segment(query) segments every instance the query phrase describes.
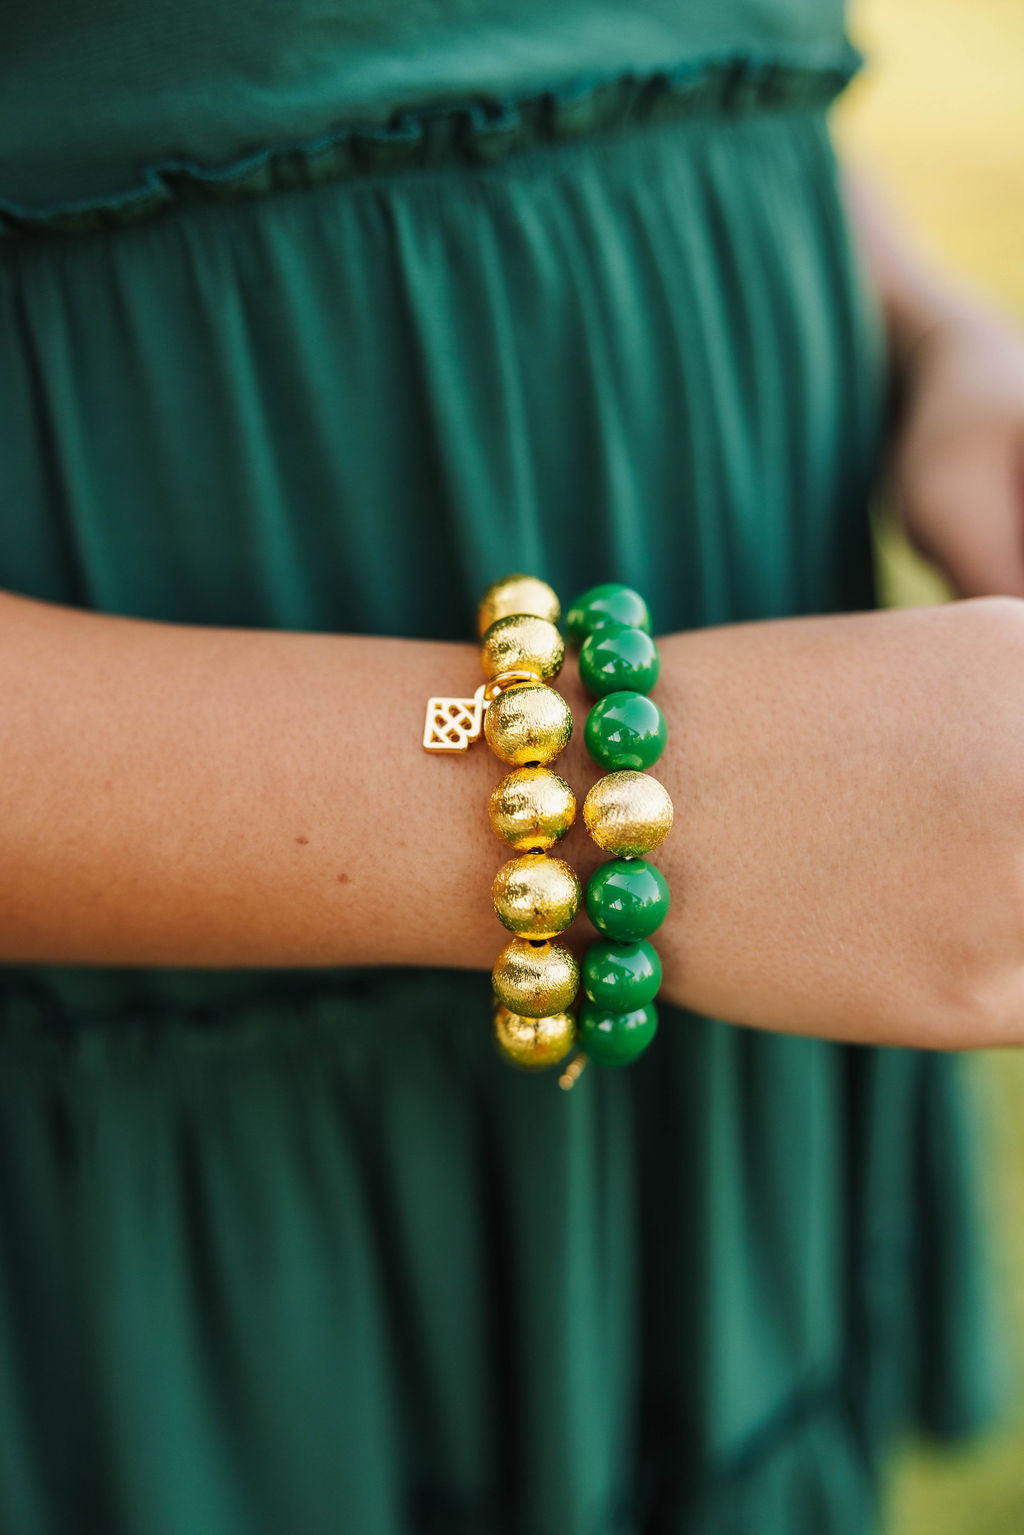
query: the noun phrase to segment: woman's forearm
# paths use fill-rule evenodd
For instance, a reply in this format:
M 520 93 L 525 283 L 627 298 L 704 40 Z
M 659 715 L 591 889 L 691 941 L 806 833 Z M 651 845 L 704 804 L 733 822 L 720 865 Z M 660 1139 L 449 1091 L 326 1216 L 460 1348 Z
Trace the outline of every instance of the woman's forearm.
M 420 745 L 425 701 L 430 692 L 471 693 L 479 680 L 475 647 L 409 641 L 189 627 L 105 617 L 0 595 L 0 784 L 0 956 L 2 960 L 216 966 L 417 963 L 484 965 L 496 945 L 480 877 L 497 845 L 482 813 L 495 764 L 484 747 L 457 763 L 428 758 Z
M 488 969 L 505 936 L 487 901 L 491 879 L 507 853 L 487 825 L 486 798 L 504 770 L 483 744 L 461 757 L 432 757 L 421 750 L 424 704 L 429 693 L 471 694 L 479 678 L 476 646 L 371 638 L 192 628 L 103 617 L 8 597 L 0 598 L 3 815 L 0 819 L 0 956 L 3 960 L 200 966 L 427 965 Z M 655 770 L 676 801 L 676 827 L 655 856 L 673 888 L 673 907 L 656 941 L 665 965 L 664 999 L 742 1024 L 840 1039 L 952 1047 L 1024 1041 L 1024 603 L 996 600 L 923 610 L 747 624 L 664 636 L 658 698 L 669 722 L 669 747 Z M 571 661 L 557 680 L 577 719 L 573 742 L 557 764 L 581 799 L 599 773 L 582 748 L 586 702 Z M 560 850 L 584 879 L 600 859 L 579 821 Z M 568 935 L 578 949 L 591 936 L 582 917 Z

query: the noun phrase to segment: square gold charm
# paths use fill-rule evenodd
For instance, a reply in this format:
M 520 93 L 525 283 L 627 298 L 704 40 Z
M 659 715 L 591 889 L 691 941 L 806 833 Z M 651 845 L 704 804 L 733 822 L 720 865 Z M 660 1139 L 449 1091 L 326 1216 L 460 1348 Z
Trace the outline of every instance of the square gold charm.
M 428 699 L 423 739 L 424 749 L 431 751 L 463 752 L 480 736 L 484 707 L 484 688 L 482 684 L 471 698 L 435 696 Z

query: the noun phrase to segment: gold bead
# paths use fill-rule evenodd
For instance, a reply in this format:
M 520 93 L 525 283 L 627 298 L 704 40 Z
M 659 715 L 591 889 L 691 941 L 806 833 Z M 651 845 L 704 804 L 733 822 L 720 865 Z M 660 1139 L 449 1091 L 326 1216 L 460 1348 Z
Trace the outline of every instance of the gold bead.
M 642 856 L 659 845 L 671 829 L 674 813 L 671 799 L 662 784 L 648 774 L 634 771 L 620 771 L 607 774 L 592 787 L 584 803 L 584 822 L 593 840 L 601 849 L 618 857 Z
M 522 670 L 532 671 L 544 681 L 556 677 L 563 664 L 565 651 L 564 640 L 555 625 L 544 619 L 524 614 L 516 614 L 500 618 L 490 626 L 483 637 L 481 647 L 481 665 L 488 680 L 507 672 Z
M 498 954 L 492 974 L 493 987 L 498 1000 L 511 1011 L 527 1017 L 538 1018 L 562 1012 L 572 1003 L 579 985 L 579 969 L 574 956 L 562 946 L 548 942 L 535 944 L 520 938 L 513 938 Z
M 571 866 L 562 860 L 538 854 L 528 854 L 507 862 L 497 874 L 492 886 L 492 899 L 496 915 L 507 929 L 518 936 L 533 939 L 549 939 L 568 927 L 578 914 L 582 895 L 580 881 Z
M 495 1013 L 495 1037 L 499 1051 L 506 1061 L 524 1070 L 545 1070 L 560 1063 L 572 1048 L 575 1041 L 575 1021 L 571 1014 L 564 1012 L 538 1018 L 529 1017 L 512 1012 L 504 1006 L 499 1006 Z
M 515 614 L 530 614 L 556 625 L 560 616 L 560 604 L 557 596 L 551 587 L 537 578 L 521 574 L 512 574 L 494 582 L 485 592 L 478 608 L 478 633 L 481 637 L 498 619 Z
M 520 768 L 509 774 L 498 783 L 491 794 L 488 807 L 490 823 L 496 835 L 518 852 L 545 851 L 566 835 L 575 820 L 576 800 L 570 786 L 558 775 L 546 768 Z
M 552 761 L 567 746 L 572 730 L 572 713 L 562 696 L 543 683 L 514 685 L 501 692 L 486 710 L 484 726 L 486 739 L 492 750 L 502 760 L 514 766 L 541 765 Z

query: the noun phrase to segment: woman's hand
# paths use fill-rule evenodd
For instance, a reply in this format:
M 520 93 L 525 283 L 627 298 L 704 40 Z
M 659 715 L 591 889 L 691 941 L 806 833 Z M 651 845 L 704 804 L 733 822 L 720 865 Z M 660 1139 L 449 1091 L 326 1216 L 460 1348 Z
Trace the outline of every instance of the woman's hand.
M 915 240 L 872 177 L 861 168 L 845 168 L 842 181 L 847 208 L 884 320 L 900 409 L 892 456 L 894 500 L 913 542 L 941 567 L 961 596 L 1024 595 L 1024 337 L 1011 319 L 948 273 Z
M 961 596 L 1005 594 L 1024 598 L 1024 339 L 1007 319 L 980 303 L 966 300 L 951 305 L 909 348 L 904 365 L 904 414 L 893 458 L 893 496 L 913 543 L 942 569 Z

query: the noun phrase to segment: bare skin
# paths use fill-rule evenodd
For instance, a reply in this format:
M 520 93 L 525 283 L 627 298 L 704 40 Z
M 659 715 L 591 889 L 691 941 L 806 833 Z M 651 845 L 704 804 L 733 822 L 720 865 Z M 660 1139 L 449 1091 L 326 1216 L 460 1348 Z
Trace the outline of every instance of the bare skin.
M 431 759 L 419 744 L 424 698 L 435 689 L 470 692 L 476 681 L 476 648 L 396 640 L 198 629 L 83 614 L 7 597 L 0 606 L 5 653 L 0 925 L 3 959 L 204 965 L 430 964 L 487 968 L 503 938 L 487 904 L 487 883 L 504 856 L 483 815 L 488 791 L 502 771 L 484 745 L 462 759 Z M 953 1047 L 1024 1039 L 1024 604 L 1005 599 L 917 611 L 742 625 L 663 637 L 660 693 L 672 744 L 658 770 L 679 808 L 678 824 L 658 857 L 677 896 L 659 940 L 669 999 L 742 1023 L 831 1037 Z M 586 762 L 577 734 L 563 767 L 580 794 L 598 771 Z M 565 851 L 584 876 L 598 857 L 580 829 Z M 339 720 L 360 721 L 358 749 L 339 751 Z M 586 708 L 571 665 L 561 683 L 580 721 Z
M 845 174 L 846 199 L 882 306 L 893 365 L 902 399 L 902 418 L 892 451 L 891 491 L 911 540 L 946 573 L 958 594 L 966 597 L 1001 594 L 1024 597 L 1024 337 L 1010 318 L 967 284 L 951 281 L 902 225 L 876 184 L 861 171 Z
M 0 595 L 3 814 L 0 818 L 0 960 L 203 966 L 413 964 L 488 968 L 504 934 L 490 913 L 486 885 L 504 857 L 483 810 L 500 768 L 483 745 L 462 760 L 431 759 L 419 746 L 424 700 L 432 692 L 470 693 L 479 678 L 475 645 L 205 629 L 110 618 Z M 670 747 L 658 770 L 678 805 L 678 825 L 659 856 L 676 896 L 660 939 L 667 999 L 743 1024 L 831 1038 L 957 1049 L 1024 1041 L 1024 604 L 1006 599 L 911 612 L 755 624 L 664 636 L 658 697 L 669 719 Z M 909 406 L 898 470 L 919 540 L 934 550 L 963 591 L 1015 592 L 1024 497 L 995 495 L 990 463 L 1014 464 L 1024 432 L 1024 351 L 992 311 L 925 276 L 888 228 L 870 192 L 856 216 L 889 320 L 895 365 L 907 373 Z M 580 796 L 598 774 L 583 756 L 580 728 L 562 766 Z M 956 516 L 930 486 L 931 442 L 956 486 Z M 565 852 L 584 877 L 599 856 L 577 829 Z M 570 665 L 560 681 L 580 726 L 587 706 Z

